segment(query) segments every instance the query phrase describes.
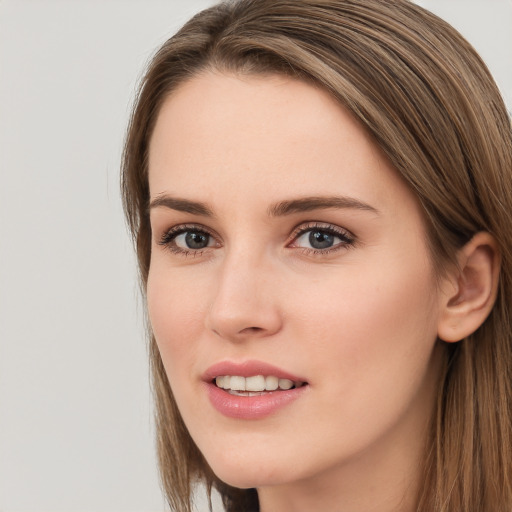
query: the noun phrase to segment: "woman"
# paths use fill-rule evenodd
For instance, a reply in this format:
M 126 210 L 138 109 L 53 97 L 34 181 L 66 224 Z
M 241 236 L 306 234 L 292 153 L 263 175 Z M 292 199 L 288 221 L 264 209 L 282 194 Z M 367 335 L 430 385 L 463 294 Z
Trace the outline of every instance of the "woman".
M 178 511 L 191 511 L 191 485 L 200 480 L 220 491 L 227 511 L 492 511 L 511 511 L 511 288 L 512 136 L 508 114 L 487 69 L 467 42 L 445 22 L 405 0 L 243 0 L 219 4 L 198 14 L 161 48 L 148 67 L 127 135 L 123 173 L 123 194 L 128 221 L 136 243 L 142 286 L 148 303 L 161 475 L 170 504 Z

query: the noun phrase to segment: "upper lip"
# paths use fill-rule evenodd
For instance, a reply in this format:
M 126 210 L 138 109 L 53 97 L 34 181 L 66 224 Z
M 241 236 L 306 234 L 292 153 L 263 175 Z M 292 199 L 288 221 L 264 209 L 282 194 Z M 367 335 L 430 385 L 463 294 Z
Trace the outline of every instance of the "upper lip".
M 297 382 L 306 382 L 306 379 L 265 362 L 254 360 L 243 361 L 245 362 L 222 361 L 214 364 L 205 371 L 201 378 L 206 382 L 210 382 L 219 376 L 234 376 L 249 377 L 258 375 L 269 376 L 274 376 L 283 379 L 288 379 Z

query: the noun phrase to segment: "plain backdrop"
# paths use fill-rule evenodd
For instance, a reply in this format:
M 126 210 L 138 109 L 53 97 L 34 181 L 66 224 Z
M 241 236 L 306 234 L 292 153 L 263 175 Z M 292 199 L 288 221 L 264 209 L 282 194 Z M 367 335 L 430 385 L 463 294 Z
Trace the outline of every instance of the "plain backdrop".
M 155 49 L 195 12 L 213 3 L 207 0 L 0 0 L 0 512 L 155 512 L 165 510 L 156 471 L 146 349 L 134 259 L 124 223 L 119 196 L 119 163 L 123 138 L 136 85 L 145 64 Z M 418 2 L 449 20 L 477 47 L 493 72 L 510 107 L 512 103 L 512 0 L 426 0 Z M 198 511 L 207 510 L 203 499 L 198 499 Z

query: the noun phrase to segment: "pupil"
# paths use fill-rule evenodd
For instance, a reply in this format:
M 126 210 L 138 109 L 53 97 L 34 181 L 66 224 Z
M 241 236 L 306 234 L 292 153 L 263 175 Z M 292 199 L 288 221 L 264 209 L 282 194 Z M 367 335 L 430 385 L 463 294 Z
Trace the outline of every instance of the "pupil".
M 316 249 L 324 249 L 332 246 L 334 242 L 334 235 L 321 231 L 312 231 L 309 236 L 309 241 L 312 247 Z
M 209 235 L 204 233 L 192 232 L 188 232 L 185 237 L 186 244 L 188 248 L 195 249 L 201 249 L 207 247 L 208 243 Z

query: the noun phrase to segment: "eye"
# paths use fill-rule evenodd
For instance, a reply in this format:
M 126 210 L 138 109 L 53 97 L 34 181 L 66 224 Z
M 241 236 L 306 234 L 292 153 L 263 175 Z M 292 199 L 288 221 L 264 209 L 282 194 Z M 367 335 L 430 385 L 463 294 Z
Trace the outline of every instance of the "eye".
M 327 253 L 331 251 L 350 247 L 354 245 L 355 239 L 353 235 L 347 231 L 336 226 L 314 223 L 313 225 L 309 224 L 300 226 L 295 230 L 293 242 L 288 246 L 300 248 L 315 253 Z
M 196 226 L 192 226 L 180 225 L 172 228 L 163 234 L 158 243 L 170 249 L 174 253 L 186 255 L 192 254 L 197 255 L 203 250 L 212 247 L 218 246 L 214 237 L 204 229 Z
M 174 238 L 174 242 L 176 246 L 182 249 L 191 249 L 196 250 L 203 249 L 211 245 L 211 236 L 207 233 L 199 231 L 187 231 L 178 235 Z
M 297 243 L 298 246 L 303 246 L 308 243 L 311 248 L 320 250 L 329 248 L 333 246 L 337 241 L 338 237 L 331 233 L 324 231 L 326 230 L 312 230 L 303 234 L 303 235 L 298 238 Z

